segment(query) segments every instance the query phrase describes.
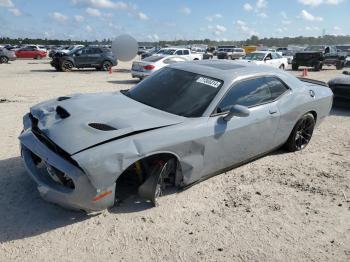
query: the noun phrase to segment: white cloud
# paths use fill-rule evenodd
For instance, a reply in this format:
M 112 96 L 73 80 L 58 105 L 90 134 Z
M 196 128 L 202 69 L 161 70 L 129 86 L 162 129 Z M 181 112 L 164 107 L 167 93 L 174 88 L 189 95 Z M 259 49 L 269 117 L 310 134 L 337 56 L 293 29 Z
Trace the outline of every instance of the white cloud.
M 149 19 L 149 18 L 145 13 L 141 12 L 139 12 L 137 16 L 139 18 L 137 19 L 143 20 L 144 20 L 144 21 Z
M 280 14 L 281 15 L 283 19 L 288 19 L 288 17 L 286 13 L 287 12 L 281 11 Z
M 256 7 L 258 9 L 266 8 L 268 3 L 267 2 L 266 0 L 257 0 Z
M 17 8 L 16 7 L 12 1 L 13 0 L 0 0 L 0 6 L 7 7 L 9 12 L 10 12 L 15 16 L 21 16 L 22 14 L 22 12 Z
M 210 22 L 211 22 L 216 19 L 219 19 L 223 17 L 221 14 L 218 13 L 210 16 L 207 16 L 205 19 L 209 21 Z
M 323 0 L 298 0 L 301 4 L 306 5 L 313 6 L 317 6 L 323 3 Z
M 151 35 L 147 35 L 147 38 L 152 41 L 156 41 L 155 42 L 159 41 L 159 36 L 157 34 L 153 34 Z
M 292 23 L 292 21 L 288 20 L 283 20 L 280 22 L 284 25 L 288 25 Z
M 333 5 L 337 5 L 343 2 L 345 0 L 325 0 L 324 2 L 327 4 Z
M 124 2 L 120 1 L 116 2 L 114 2 L 110 0 L 71 0 L 71 2 L 75 5 L 81 5 L 90 7 L 95 8 L 107 8 L 120 9 L 124 9 L 128 8 L 128 5 Z
M 333 29 L 336 31 L 340 31 L 342 29 L 338 26 L 334 26 Z
M 179 10 L 180 12 L 180 13 L 187 15 L 190 15 L 192 11 L 191 10 L 191 9 L 187 7 L 184 7 Z
M 299 2 L 300 3 L 304 5 L 313 6 L 313 7 L 318 6 L 322 4 L 337 5 L 343 2 L 345 0 L 298 0 Z
M 302 18 L 307 21 L 323 21 L 323 18 L 322 17 L 318 17 L 313 15 L 305 10 L 302 10 L 300 14 L 301 18 Z
M 51 18 L 60 23 L 64 23 L 68 21 L 70 19 L 67 16 L 62 14 L 63 13 L 57 12 L 53 12 L 51 16 Z
M 0 0 L 0 6 L 9 7 L 14 7 L 15 6 L 11 0 Z
M 21 11 L 17 8 L 11 8 L 7 10 L 9 11 L 15 16 L 21 16 L 22 15 Z
M 241 20 L 238 20 L 235 22 L 234 23 L 238 29 L 244 33 L 244 35 L 248 36 L 249 37 L 253 35 L 258 35 L 260 34 L 253 29 L 248 26 L 247 23 Z
M 311 31 L 320 30 L 319 27 L 315 26 L 307 26 L 304 28 L 308 31 Z
M 251 4 L 247 3 L 246 2 L 243 6 L 243 8 L 245 11 L 249 11 L 248 12 L 253 10 L 253 6 Z
M 74 18 L 75 21 L 79 23 L 84 21 L 84 17 L 80 15 L 75 15 Z
M 262 12 L 260 13 L 259 13 L 256 15 L 262 18 L 267 18 L 268 17 L 266 13 Z
M 213 27 L 211 26 L 210 26 L 212 30 L 213 28 L 213 34 L 217 36 L 218 36 L 227 31 L 227 28 L 225 26 L 219 25 L 217 25 Z M 208 27 L 209 29 L 209 26 Z
M 87 32 L 91 32 L 94 30 L 90 27 L 92 26 L 87 25 L 85 28 L 85 31 Z
M 85 10 L 88 15 L 92 16 L 97 17 L 101 16 L 101 12 L 97 9 L 88 7 L 89 8 L 85 8 L 87 9 Z

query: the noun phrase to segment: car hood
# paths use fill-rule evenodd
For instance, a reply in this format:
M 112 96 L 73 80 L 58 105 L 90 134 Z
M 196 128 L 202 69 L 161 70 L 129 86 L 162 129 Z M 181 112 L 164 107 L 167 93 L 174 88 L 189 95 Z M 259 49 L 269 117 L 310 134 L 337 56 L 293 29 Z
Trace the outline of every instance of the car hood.
M 265 64 L 265 62 L 264 61 L 256 60 L 241 59 L 240 61 L 239 59 L 239 61 L 251 63 L 256 64 Z
M 349 89 L 350 87 L 350 75 L 341 75 L 343 76 L 339 76 L 330 80 L 329 83 L 331 85 L 337 84 L 338 85 L 349 85 Z
M 135 101 L 119 92 L 112 93 L 78 94 L 51 100 L 39 104 L 31 108 L 30 112 L 34 118 L 38 120 L 37 126 L 42 133 L 59 147 L 71 155 L 82 151 L 108 141 L 149 131 L 167 126 L 174 125 L 183 122 L 186 118 L 161 111 Z
M 318 54 L 322 53 L 323 55 L 323 51 L 301 51 L 296 53 L 297 54 Z

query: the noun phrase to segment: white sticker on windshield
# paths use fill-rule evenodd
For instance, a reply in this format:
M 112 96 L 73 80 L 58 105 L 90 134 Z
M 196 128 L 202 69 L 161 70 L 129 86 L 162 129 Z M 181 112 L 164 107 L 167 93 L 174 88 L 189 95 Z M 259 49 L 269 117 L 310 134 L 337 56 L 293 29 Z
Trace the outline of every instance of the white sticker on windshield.
M 211 86 L 215 88 L 219 87 L 221 83 L 221 82 L 211 79 L 203 77 L 199 77 L 201 78 L 198 78 L 196 82 Z

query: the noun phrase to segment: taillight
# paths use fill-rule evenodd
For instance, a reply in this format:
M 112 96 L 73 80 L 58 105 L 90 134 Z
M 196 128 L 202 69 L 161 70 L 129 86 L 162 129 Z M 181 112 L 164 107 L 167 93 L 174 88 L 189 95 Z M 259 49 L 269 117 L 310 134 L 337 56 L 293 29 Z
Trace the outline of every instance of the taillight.
M 147 65 L 143 67 L 145 70 L 152 70 L 156 67 L 153 65 Z

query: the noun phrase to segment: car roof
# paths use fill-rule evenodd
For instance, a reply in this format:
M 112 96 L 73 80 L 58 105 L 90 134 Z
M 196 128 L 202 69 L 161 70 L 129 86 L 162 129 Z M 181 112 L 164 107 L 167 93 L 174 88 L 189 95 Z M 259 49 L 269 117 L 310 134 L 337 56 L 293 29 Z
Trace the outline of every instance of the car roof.
M 255 51 L 251 53 L 263 53 L 264 54 L 271 53 L 271 51 Z
M 257 65 L 240 61 L 216 60 L 201 60 L 195 61 L 186 62 L 171 64 L 169 67 L 182 70 L 204 75 L 210 77 L 222 80 L 229 85 L 237 78 L 242 76 L 244 77 L 248 75 L 276 74 L 281 74 L 280 70 L 272 67 L 261 65 Z

